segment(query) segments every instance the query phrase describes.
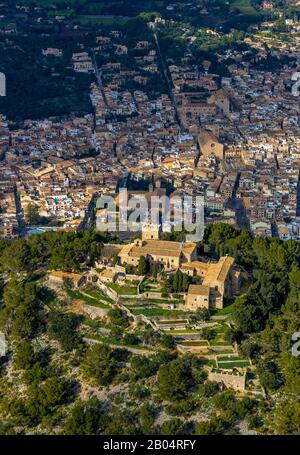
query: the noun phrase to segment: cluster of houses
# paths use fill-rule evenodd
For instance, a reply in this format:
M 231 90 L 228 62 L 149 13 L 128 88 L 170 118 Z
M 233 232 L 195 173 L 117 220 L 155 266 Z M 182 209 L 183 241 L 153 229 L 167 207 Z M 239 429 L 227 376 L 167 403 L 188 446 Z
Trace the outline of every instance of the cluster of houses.
M 86 116 L 40 120 L 27 120 L 17 125 L 2 118 L 0 125 L 0 154 L 2 173 L 0 183 L 0 236 L 13 238 L 17 232 L 15 194 L 19 195 L 24 214 L 29 204 L 36 206 L 41 216 L 57 220 L 64 229 L 76 229 L 84 217 L 92 197 L 96 192 L 116 195 L 119 184 L 130 174 L 136 181 L 151 180 L 157 183 L 164 181 L 173 188 L 173 195 L 204 196 L 206 223 L 224 222 L 236 226 L 250 228 L 255 235 L 300 239 L 300 221 L 298 210 L 298 190 L 300 150 L 299 133 L 299 98 L 292 93 L 292 76 L 299 66 L 298 25 L 294 20 L 288 23 L 293 46 L 288 44 L 277 50 L 270 42 L 263 46 L 266 33 L 272 29 L 272 24 L 267 22 L 260 25 L 264 33 L 245 40 L 245 50 L 228 50 L 219 56 L 219 63 L 228 69 L 227 77 L 214 73 L 212 62 L 204 60 L 197 66 L 192 51 L 193 36 L 187 35 L 187 49 L 182 58 L 166 59 L 173 88 L 171 97 L 160 67 L 160 56 L 151 30 L 148 37 L 137 37 L 128 45 L 127 37 L 118 29 L 107 30 L 96 35 L 93 47 L 87 49 L 80 41 L 80 34 L 75 48 L 71 50 L 69 63 L 75 72 L 95 72 L 92 53 L 99 64 L 97 79 L 90 85 L 90 96 L 94 112 Z M 251 47 L 257 51 L 257 63 L 268 56 L 290 58 L 280 70 L 270 71 L 250 63 L 247 56 Z M 61 61 L 65 54 L 61 48 L 45 47 L 40 52 L 45 56 Z M 164 21 L 160 21 L 159 27 L 164 27 Z

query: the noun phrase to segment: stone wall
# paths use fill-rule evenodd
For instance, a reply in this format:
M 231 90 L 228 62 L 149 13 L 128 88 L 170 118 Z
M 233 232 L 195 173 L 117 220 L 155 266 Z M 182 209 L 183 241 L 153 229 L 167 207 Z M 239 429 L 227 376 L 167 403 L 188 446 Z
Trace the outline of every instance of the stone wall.
M 143 293 L 142 293 L 137 296 L 137 297 L 143 299 L 141 298 L 152 299 L 162 299 L 162 294 L 158 292 L 154 292 L 148 291 Z
M 109 297 L 115 301 L 119 300 L 118 299 L 118 295 L 117 292 L 112 289 L 108 288 L 105 284 L 100 281 L 98 281 L 97 284 L 100 289 Z
M 223 382 L 226 387 L 231 388 L 238 391 L 243 391 L 245 390 L 246 378 L 246 374 L 240 375 L 236 375 L 228 373 L 224 373 L 212 372 L 213 371 L 209 372 L 208 378 L 210 381 Z
M 101 318 L 106 317 L 110 309 L 110 307 L 106 308 L 108 309 L 96 307 L 89 305 L 83 305 L 82 308 L 83 312 L 89 315 L 89 317 L 93 320 L 97 318 Z

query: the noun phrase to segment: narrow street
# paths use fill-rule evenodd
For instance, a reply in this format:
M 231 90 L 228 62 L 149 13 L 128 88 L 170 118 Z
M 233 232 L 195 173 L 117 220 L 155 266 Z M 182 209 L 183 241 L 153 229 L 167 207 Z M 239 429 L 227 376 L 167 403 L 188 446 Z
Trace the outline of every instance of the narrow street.
M 91 51 L 92 57 L 95 73 L 95 75 L 97 80 L 98 86 L 100 90 L 107 110 L 110 115 L 113 115 L 109 107 L 108 103 L 104 89 L 104 87 L 102 79 L 102 73 L 101 69 L 99 69 L 96 59 L 94 50 L 92 48 Z
M 20 200 L 17 190 L 16 185 L 14 188 L 14 194 L 16 210 L 16 218 L 17 218 L 19 234 L 21 237 L 25 237 L 27 232 L 25 219 L 24 214 Z
M 99 197 L 99 193 L 94 193 L 86 211 L 83 220 L 79 226 L 78 228 L 78 232 L 88 229 L 93 223 L 94 222 L 93 218 L 94 214 L 94 210 L 96 207 L 97 198 Z
M 236 197 L 236 192 L 239 186 L 240 172 L 238 172 L 238 175 L 235 187 L 233 193 L 232 198 L 227 201 L 226 207 L 235 211 L 236 215 L 237 223 L 238 227 L 242 229 L 246 229 L 250 230 L 250 225 L 248 217 L 247 217 L 245 208 L 244 204 L 242 200 Z
M 157 49 L 159 58 L 163 72 L 163 74 L 168 86 L 169 94 L 173 107 L 175 111 L 175 116 L 180 128 L 181 133 L 184 133 L 186 130 L 184 125 L 180 117 L 177 106 L 174 96 L 173 92 L 172 83 L 170 79 L 167 65 L 162 54 L 157 34 L 155 30 L 153 30 L 153 34 Z
M 234 197 L 234 198 L 230 199 L 227 204 L 227 208 L 234 210 L 236 213 L 237 224 L 239 228 L 244 229 L 250 230 L 250 224 L 248 218 L 247 219 L 245 208 L 243 203 L 240 199 Z

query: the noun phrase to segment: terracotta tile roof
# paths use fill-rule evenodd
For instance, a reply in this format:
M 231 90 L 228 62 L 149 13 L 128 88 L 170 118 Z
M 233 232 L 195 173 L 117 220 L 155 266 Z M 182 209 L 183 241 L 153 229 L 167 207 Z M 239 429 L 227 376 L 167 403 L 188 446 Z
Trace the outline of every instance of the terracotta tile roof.
M 72 273 L 60 271 L 54 271 L 50 273 L 49 277 L 59 278 L 63 279 L 64 278 L 70 279 L 73 281 L 78 281 L 81 277 L 81 275 L 79 274 Z
M 205 277 L 204 276 L 203 284 L 206 285 L 210 285 L 210 283 L 216 280 L 222 281 L 224 282 L 229 272 L 231 267 L 234 263 L 234 259 L 233 258 L 229 256 L 224 256 L 226 257 L 221 257 L 219 261 L 218 262 L 214 264 L 210 264 L 208 271 Z
M 185 243 L 175 242 L 171 241 L 157 240 L 146 240 L 142 246 L 136 246 L 132 244 L 124 246 L 121 251 L 120 255 L 128 254 L 133 257 L 137 257 L 148 254 L 158 256 L 179 257 L 181 253 L 191 254 L 194 250 L 196 248 L 196 244 L 191 242 Z
M 201 295 L 209 297 L 210 289 L 210 287 L 205 285 L 190 285 L 188 289 L 188 295 Z

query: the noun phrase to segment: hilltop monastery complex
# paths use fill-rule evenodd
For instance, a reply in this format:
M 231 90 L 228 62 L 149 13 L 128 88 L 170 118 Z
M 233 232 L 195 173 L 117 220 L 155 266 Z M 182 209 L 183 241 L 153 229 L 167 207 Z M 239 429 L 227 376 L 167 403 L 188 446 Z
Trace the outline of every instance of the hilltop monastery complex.
M 196 243 L 159 240 L 159 228 L 151 228 L 143 228 L 142 239 L 136 239 L 133 243 L 123 246 L 118 255 L 122 265 L 128 264 L 134 266 L 138 266 L 140 258 L 143 256 L 147 259 L 150 265 L 154 263 L 158 264 L 159 268 L 168 272 L 174 271 L 179 269 L 184 273 L 192 277 L 200 277 L 203 283 L 190 285 L 188 291 L 186 298 L 186 305 L 190 310 L 195 311 L 199 308 L 212 308 L 223 309 L 224 298 L 232 298 L 239 290 L 241 282 L 241 273 L 235 266 L 233 258 L 228 256 L 221 257 L 218 262 L 202 262 L 197 260 L 197 247 Z

